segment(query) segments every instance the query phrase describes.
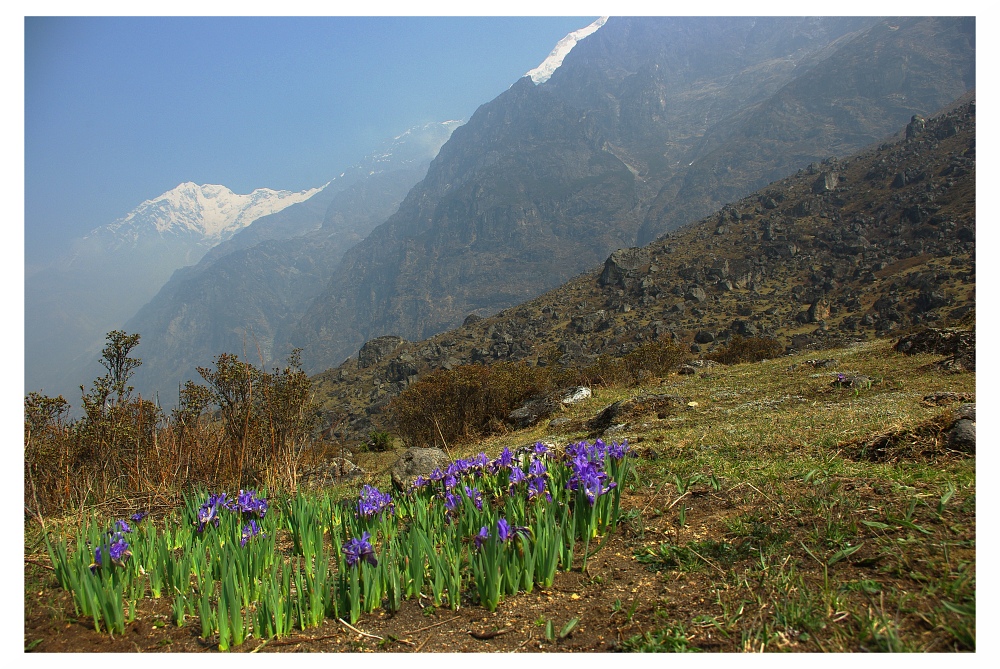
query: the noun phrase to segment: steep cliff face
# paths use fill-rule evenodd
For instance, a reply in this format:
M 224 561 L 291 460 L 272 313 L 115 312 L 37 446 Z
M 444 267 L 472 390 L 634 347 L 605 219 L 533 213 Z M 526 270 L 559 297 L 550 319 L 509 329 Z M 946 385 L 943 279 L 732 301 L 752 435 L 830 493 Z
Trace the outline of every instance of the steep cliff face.
M 842 155 L 888 135 L 915 113 L 925 114 L 957 97 L 974 82 L 975 50 L 969 21 L 960 19 L 670 18 L 613 19 L 579 43 L 546 82 L 536 85 L 527 76 L 477 112 L 442 149 L 425 178 L 405 199 L 397 213 L 350 252 L 288 339 L 287 346 L 303 346 L 305 368 L 315 372 L 339 363 L 371 338 L 389 333 L 416 340 L 460 324 L 468 313 L 487 315 L 542 293 L 602 261 L 612 251 L 657 237 L 775 178 L 830 155 Z
M 637 242 L 643 244 L 683 224 L 704 215 L 800 167 L 829 156 L 840 156 L 881 138 L 916 115 L 928 116 L 975 87 L 974 19 L 905 18 L 880 22 L 868 30 L 847 36 L 824 51 L 826 57 L 805 65 L 797 76 L 761 102 L 741 110 L 708 131 L 690 165 L 670 176 L 652 203 L 640 229 Z

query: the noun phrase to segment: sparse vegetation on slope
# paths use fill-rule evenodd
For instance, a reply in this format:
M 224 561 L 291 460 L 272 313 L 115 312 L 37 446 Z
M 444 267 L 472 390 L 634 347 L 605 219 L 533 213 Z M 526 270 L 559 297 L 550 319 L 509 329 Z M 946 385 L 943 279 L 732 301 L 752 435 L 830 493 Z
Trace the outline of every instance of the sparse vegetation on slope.
M 585 436 L 587 420 L 615 401 L 658 392 L 691 398 L 678 413 L 639 415 L 614 432 L 614 440 L 627 438 L 638 458 L 636 474 L 622 486 L 620 527 L 580 569 L 579 543 L 573 570 L 557 574 L 552 586 L 502 600 L 491 615 L 469 598 L 457 610 L 405 600 L 394 615 L 362 614 L 352 626 L 368 637 L 330 619 L 278 641 L 249 637 L 239 650 L 276 651 L 683 651 L 969 651 L 976 650 L 976 493 L 974 456 L 950 447 L 946 431 L 960 401 L 975 400 L 975 373 L 940 369 L 940 355 L 896 353 L 890 339 L 825 351 L 823 360 L 804 353 L 758 363 L 710 367 L 691 375 L 670 374 L 635 387 L 599 386 L 590 400 L 565 407 L 567 422 L 556 428 L 544 424 L 453 446 L 452 456 L 461 459 L 482 450 L 492 455 L 540 440 L 569 444 Z M 25 647 L 36 651 L 85 650 L 204 651 L 197 623 L 176 627 L 167 599 L 144 598 L 124 635 L 99 635 L 58 588 L 46 562 L 38 524 L 28 523 L 26 539 Z M 371 472 L 362 482 L 387 487 L 386 453 L 359 454 L 359 462 Z M 898 446 L 888 457 L 871 457 L 856 446 L 888 434 Z M 330 499 L 357 499 L 358 481 L 330 491 Z M 47 531 L 72 533 L 77 518 L 48 520 Z M 291 554 L 294 538 L 281 529 L 275 544 L 280 555 Z M 111 518 L 139 510 L 133 501 L 104 511 Z M 840 375 L 869 378 L 870 384 L 851 387 L 837 382 Z M 151 521 L 162 524 L 165 511 L 156 510 Z

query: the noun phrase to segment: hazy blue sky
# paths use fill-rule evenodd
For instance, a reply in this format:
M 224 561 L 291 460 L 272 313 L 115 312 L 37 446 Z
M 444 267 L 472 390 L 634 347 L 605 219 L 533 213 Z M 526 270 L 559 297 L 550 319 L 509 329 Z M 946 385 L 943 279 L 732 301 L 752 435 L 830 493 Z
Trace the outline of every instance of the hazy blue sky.
M 458 18 L 443 17 L 217 18 L 28 18 L 24 21 L 25 163 L 25 254 L 29 262 L 65 248 L 70 240 L 127 213 L 133 207 L 186 181 L 222 184 L 241 194 L 258 187 L 298 190 L 319 186 L 383 141 L 418 123 L 469 118 L 479 105 L 490 101 L 545 58 L 561 37 L 590 23 L 596 17 Z

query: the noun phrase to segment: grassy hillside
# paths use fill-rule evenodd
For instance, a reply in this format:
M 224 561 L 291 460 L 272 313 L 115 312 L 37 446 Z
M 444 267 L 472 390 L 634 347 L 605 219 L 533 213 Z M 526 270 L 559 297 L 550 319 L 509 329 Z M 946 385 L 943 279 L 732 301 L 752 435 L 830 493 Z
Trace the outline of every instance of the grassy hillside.
M 816 354 L 804 353 L 753 364 L 708 367 L 696 375 L 670 374 L 634 388 L 599 388 L 591 399 L 566 408 L 558 430 L 545 424 L 450 448 L 453 458 L 546 440 L 559 445 L 594 436 L 586 423 L 615 401 L 655 394 L 675 395 L 685 401 L 671 410 L 648 414 L 637 409 L 622 426 L 603 433 L 604 439 L 626 439 L 638 455 L 636 474 L 622 489 L 623 522 L 589 560 L 586 569 L 559 573 L 552 587 L 504 600 L 493 614 L 468 601 L 455 612 L 409 599 L 396 614 L 365 614 L 351 629 L 333 620 L 273 642 L 250 638 L 239 650 L 270 651 L 703 651 L 967 651 L 976 649 L 976 491 L 974 455 L 949 449 L 944 433 L 962 401 L 975 401 L 975 372 L 944 372 L 936 355 L 902 355 L 884 338 Z M 96 634 L 88 620 L 74 614 L 71 598 L 58 588 L 41 552 L 38 526 L 25 526 L 25 645 L 36 651 L 202 651 L 196 623 L 174 627 L 167 602 L 146 598 L 132 631 L 119 638 Z M 386 469 L 396 454 L 359 454 L 369 482 L 388 490 Z M 339 487 L 339 496 L 355 498 L 362 479 Z M 853 388 L 837 382 L 839 374 L 870 380 Z M 276 545 L 290 551 L 290 538 L 281 534 Z

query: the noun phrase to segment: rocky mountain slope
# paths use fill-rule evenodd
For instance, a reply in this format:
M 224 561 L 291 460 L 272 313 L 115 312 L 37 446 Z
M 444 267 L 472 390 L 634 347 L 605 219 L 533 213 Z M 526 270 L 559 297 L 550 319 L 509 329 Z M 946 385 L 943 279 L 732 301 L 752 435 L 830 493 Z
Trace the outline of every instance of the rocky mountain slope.
M 462 326 L 416 343 L 389 335 L 367 342 L 354 357 L 314 378 L 319 399 L 338 436 L 363 440 L 372 427 L 386 427 L 384 409 L 391 399 L 428 371 L 471 363 L 520 360 L 532 365 L 584 366 L 602 354 L 622 355 L 649 341 L 673 340 L 696 356 L 715 350 L 737 336 L 777 337 L 790 352 L 902 333 L 915 326 L 969 323 L 975 317 L 975 102 L 971 95 L 932 119 L 914 118 L 895 138 L 851 156 L 814 163 L 644 247 L 617 250 L 603 262 L 556 289 L 485 319 L 471 316 Z
M 404 199 L 397 213 L 351 250 L 289 338 L 286 347 L 301 346 L 306 370 L 318 371 L 354 353 L 364 341 L 384 334 L 420 339 L 461 324 L 468 314 L 490 315 L 551 289 L 606 258 L 614 249 L 642 243 L 748 193 L 801 165 L 848 153 L 892 133 L 914 114 L 930 114 L 972 88 L 975 75 L 974 19 L 614 18 L 577 44 L 547 81 L 537 85 L 527 76 L 480 110 L 445 145 L 423 181 Z

